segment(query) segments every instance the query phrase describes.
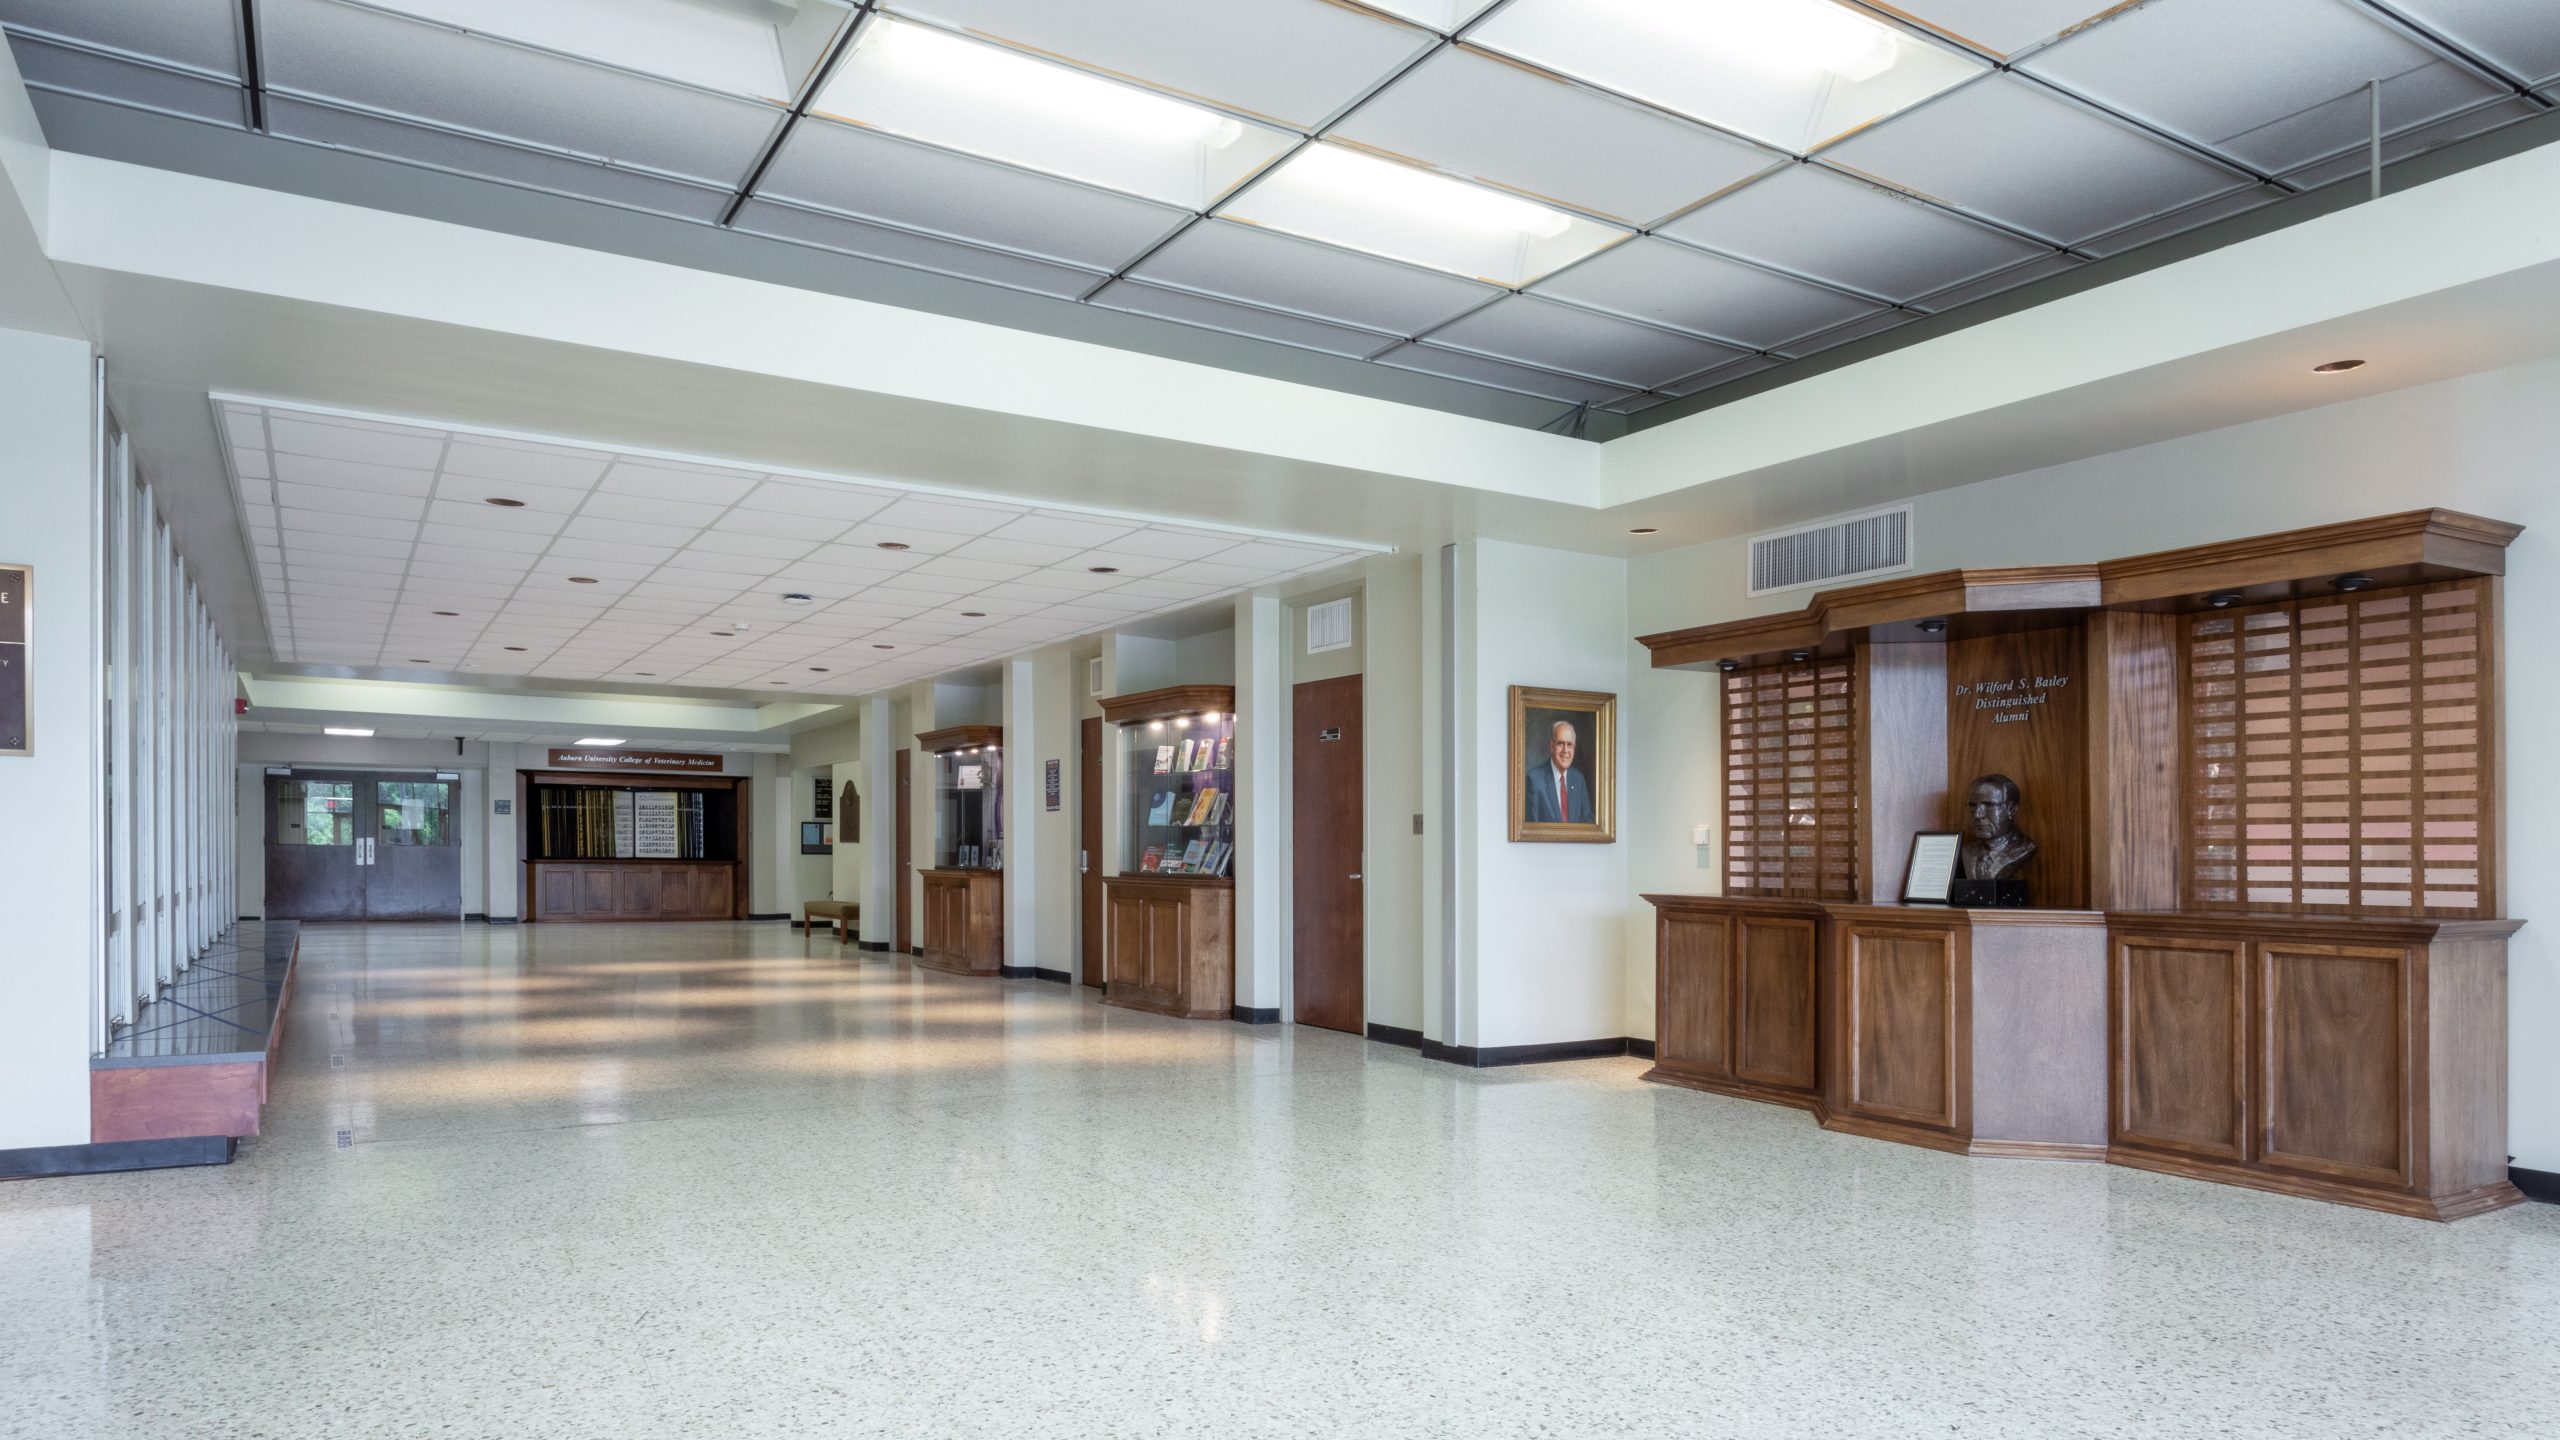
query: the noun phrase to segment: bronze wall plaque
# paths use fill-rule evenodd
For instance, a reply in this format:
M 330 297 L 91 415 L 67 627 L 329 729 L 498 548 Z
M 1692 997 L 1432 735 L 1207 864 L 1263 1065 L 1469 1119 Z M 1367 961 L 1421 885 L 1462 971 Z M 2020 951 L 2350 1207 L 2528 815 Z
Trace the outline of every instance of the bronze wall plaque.
M 549 768 L 707 773 L 721 773 L 726 769 L 723 755 L 682 752 L 640 751 L 600 748 L 553 748 L 548 751 Z
M 31 628 L 30 613 L 33 567 L 23 565 L 0 566 L 0 755 L 23 756 L 32 755 Z

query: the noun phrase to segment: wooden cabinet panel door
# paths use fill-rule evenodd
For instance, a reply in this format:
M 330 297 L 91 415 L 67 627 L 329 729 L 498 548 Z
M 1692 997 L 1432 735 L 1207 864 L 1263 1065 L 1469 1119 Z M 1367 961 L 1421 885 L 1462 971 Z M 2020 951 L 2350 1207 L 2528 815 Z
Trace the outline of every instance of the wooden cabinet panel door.
M 1183 996 L 1186 990 L 1184 968 L 1189 961 L 1184 905 L 1178 900 L 1150 899 L 1144 905 L 1148 959 L 1148 988 L 1168 1000 Z
M 591 917 L 611 917 L 617 913 L 615 871 L 593 867 L 583 867 L 575 872 L 580 889 L 575 914 Z
M 534 867 L 536 891 L 536 917 L 576 915 L 581 883 L 577 872 L 557 866 Z
M 2322 1177 L 2401 1185 L 2414 1184 L 2415 1102 L 2420 1059 L 2410 1025 L 2415 962 L 2407 950 L 2266 942 L 2256 948 L 2263 1023 L 2257 1084 L 2260 1163 Z
M 1958 1084 L 1971 1059 L 1962 1053 L 1957 937 L 1949 932 L 1844 928 L 1840 930 L 1845 1077 L 1843 1108 L 1862 1116 L 1952 1130 L 1961 1129 L 1965 1113 Z
M 1658 1014 L 1657 1061 L 1709 1076 L 1728 1077 L 1731 1073 L 1731 920 L 1724 916 L 1703 917 L 1664 915 L 1658 925 Z
M 1734 920 L 1732 952 L 1735 973 L 1733 1075 L 1754 1084 L 1809 1092 L 1816 1088 L 1816 924 L 1810 919 L 1743 917 Z
M 1116 989 L 1142 991 L 1147 988 L 1149 971 L 1147 907 L 1144 901 L 1131 896 L 1115 894 L 1109 898 L 1107 907 L 1108 945 L 1108 985 Z
M 634 868 L 617 875 L 615 913 L 622 918 L 639 919 L 656 919 L 661 917 L 661 891 L 665 881 L 670 878 L 663 870 Z
M 2247 947 L 2244 943 L 2181 938 L 2120 937 L 2114 945 L 2111 968 L 2111 1142 L 2236 1162 L 2246 1160 Z

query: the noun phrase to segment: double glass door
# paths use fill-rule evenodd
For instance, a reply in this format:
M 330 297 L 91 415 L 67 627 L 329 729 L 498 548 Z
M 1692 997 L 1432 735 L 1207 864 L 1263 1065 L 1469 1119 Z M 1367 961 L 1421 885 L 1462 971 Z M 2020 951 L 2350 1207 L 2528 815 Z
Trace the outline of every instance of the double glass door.
M 270 918 L 316 920 L 456 920 L 461 911 L 458 782 L 419 775 L 301 770 L 267 777 L 266 914 Z

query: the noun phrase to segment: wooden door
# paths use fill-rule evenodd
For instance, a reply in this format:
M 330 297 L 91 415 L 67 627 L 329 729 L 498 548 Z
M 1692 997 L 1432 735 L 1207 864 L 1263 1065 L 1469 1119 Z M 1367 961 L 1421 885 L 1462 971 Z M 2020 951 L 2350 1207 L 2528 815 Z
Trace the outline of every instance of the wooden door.
M 1969 1124 L 1968 1085 L 1971 1065 L 1963 968 L 1965 957 L 1958 934 L 1941 930 L 1897 929 L 1846 924 L 1838 928 L 1841 1027 L 1839 1109 L 1864 1117 L 1963 1133 Z
M 912 862 L 911 783 L 911 750 L 901 749 L 895 752 L 894 842 L 896 879 L 894 947 L 899 953 L 910 953 L 914 950 L 912 919 L 914 882 Z
M 2401 1186 L 2415 1183 L 2416 1101 L 2422 1067 L 2421 1043 L 2411 1027 L 2416 967 L 2411 953 L 2398 949 L 2261 941 L 2255 948 L 2261 1024 L 2255 1120 L 2261 1164 L 2321 1178 Z
M 1103 866 L 1103 722 L 1098 716 L 1082 720 L 1079 799 L 1080 977 L 1085 986 L 1102 986 L 1106 980 Z
M 1658 1062 L 1689 1073 L 1716 1078 L 1730 1078 L 1731 989 L 1730 920 L 1724 916 L 1663 915 L 1657 925 Z
M 1293 996 L 1296 1022 L 1358 1034 L 1363 1032 L 1364 907 L 1363 866 L 1362 676 L 1353 675 L 1297 685 L 1293 692 L 1292 804 L 1293 902 Z
M 269 775 L 266 782 L 266 890 L 263 913 L 270 919 L 357 920 L 365 918 L 363 799 L 368 777 L 360 774 L 307 771 L 289 775 Z
M 2246 1160 L 2247 947 L 2245 942 L 2183 937 L 2119 936 L 2111 948 L 2110 1143 L 2237 1163 Z
M 460 837 L 456 814 L 460 782 L 413 776 L 369 775 L 364 778 L 367 841 L 362 850 L 366 918 L 373 920 L 459 920 L 461 911 Z

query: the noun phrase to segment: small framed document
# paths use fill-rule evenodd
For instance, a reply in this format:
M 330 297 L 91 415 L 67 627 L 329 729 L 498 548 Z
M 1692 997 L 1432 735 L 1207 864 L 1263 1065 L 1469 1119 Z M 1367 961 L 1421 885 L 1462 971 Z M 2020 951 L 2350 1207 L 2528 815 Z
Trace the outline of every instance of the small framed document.
M 1960 832 L 1916 832 L 1913 840 L 1902 896 L 1904 903 L 1945 904 L 1956 872 L 1961 842 Z

